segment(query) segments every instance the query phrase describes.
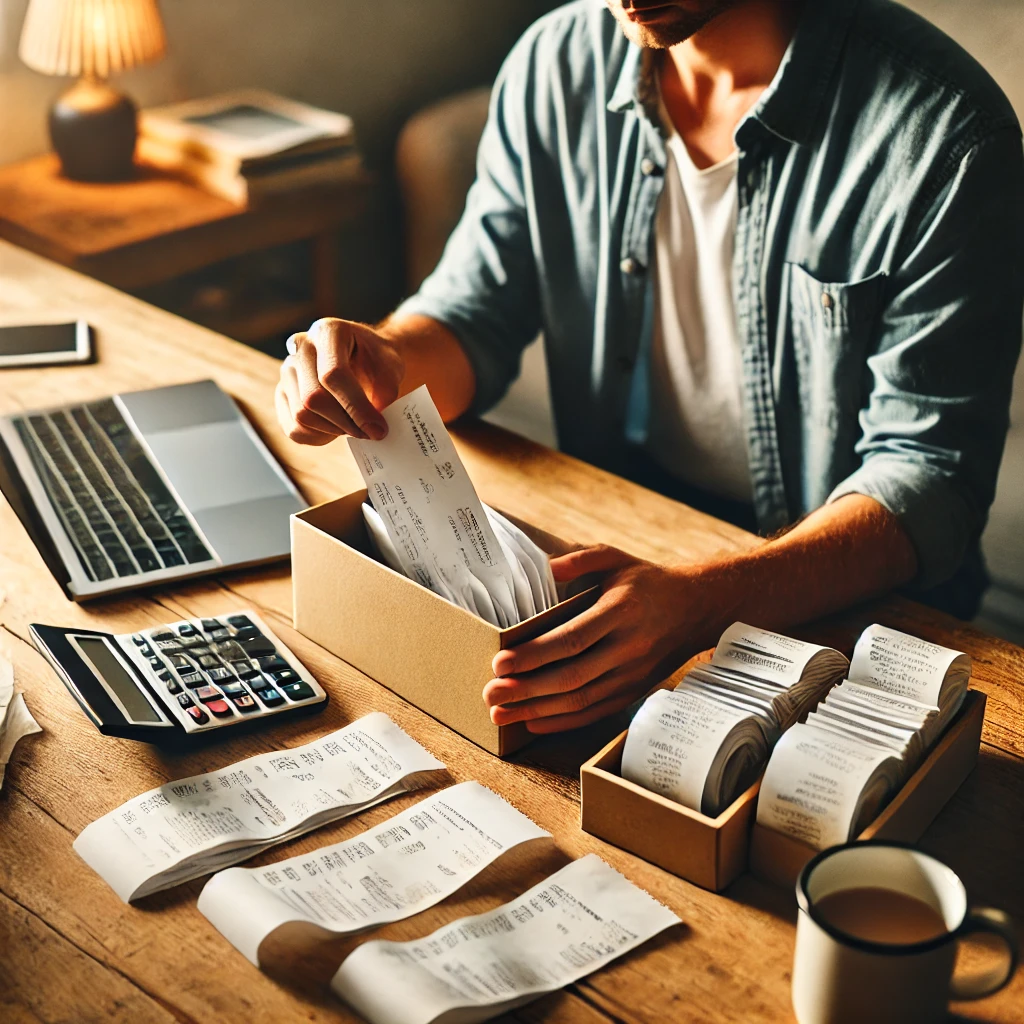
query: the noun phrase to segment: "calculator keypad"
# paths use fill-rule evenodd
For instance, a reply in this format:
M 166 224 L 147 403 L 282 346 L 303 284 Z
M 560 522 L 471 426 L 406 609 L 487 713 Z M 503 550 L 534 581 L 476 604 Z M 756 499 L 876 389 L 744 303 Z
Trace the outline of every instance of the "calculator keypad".
M 304 670 L 268 631 L 247 614 L 180 622 L 117 638 L 125 650 L 135 654 L 134 662 L 146 665 L 154 688 L 191 733 L 200 727 L 213 728 L 247 717 L 256 717 L 325 699 L 320 688 L 310 684 Z

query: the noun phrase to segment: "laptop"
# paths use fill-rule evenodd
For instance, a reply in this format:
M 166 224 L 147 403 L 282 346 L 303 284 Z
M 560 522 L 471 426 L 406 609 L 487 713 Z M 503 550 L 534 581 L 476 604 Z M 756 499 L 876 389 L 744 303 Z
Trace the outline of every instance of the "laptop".
M 95 401 L 0 417 L 0 486 L 68 597 L 78 601 L 288 557 L 290 549 L 290 515 L 308 506 L 231 398 L 210 380 L 126 393 Z

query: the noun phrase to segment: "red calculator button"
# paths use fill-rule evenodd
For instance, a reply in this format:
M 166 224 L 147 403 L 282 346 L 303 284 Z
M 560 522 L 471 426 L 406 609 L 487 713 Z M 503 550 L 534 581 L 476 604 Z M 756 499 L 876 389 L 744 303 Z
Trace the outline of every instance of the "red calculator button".
M 201 725 L 208 721 L 208 717 L 201 708 L 194 705 L 185 709 L 188 714 L 196 723 Z
M 230 716 L 232 713 L 230 707 L 223 699 L 208 700 L 205 703 L 206 708 L 213 714 L 219 717 Z
M 252 696 L 246 694 L 237 696 L 233 696 L 232 700 L 238 710 L 243 713 L 248 713 L 257 709 L 256 703 Z

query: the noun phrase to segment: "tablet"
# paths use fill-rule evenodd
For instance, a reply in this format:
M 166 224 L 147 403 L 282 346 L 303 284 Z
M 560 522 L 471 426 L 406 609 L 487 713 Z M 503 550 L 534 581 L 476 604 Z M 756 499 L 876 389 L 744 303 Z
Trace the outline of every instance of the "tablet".
M 0 368 L 87 362 L 92 358 L 91 328 L 85 321 L 80 320 L 72 323 L 0 326 Z

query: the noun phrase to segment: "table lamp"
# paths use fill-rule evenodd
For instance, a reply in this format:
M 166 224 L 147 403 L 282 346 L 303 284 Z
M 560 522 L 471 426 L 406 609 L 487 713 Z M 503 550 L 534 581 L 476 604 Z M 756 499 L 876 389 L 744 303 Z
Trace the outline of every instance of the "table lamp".
M 88 181 L 117 181 L 133 177 L 133 157 L 137 132 L 135 103 L 106 82 L 110 75 L 159 59 L 165 51 L 165 37 L 157 0 L 30 0 L 18 52 L 26 65 L 47 75 L 80 76 L 76 84 L 58 98 L 49 112 L 49 132 L 66 177 Z

